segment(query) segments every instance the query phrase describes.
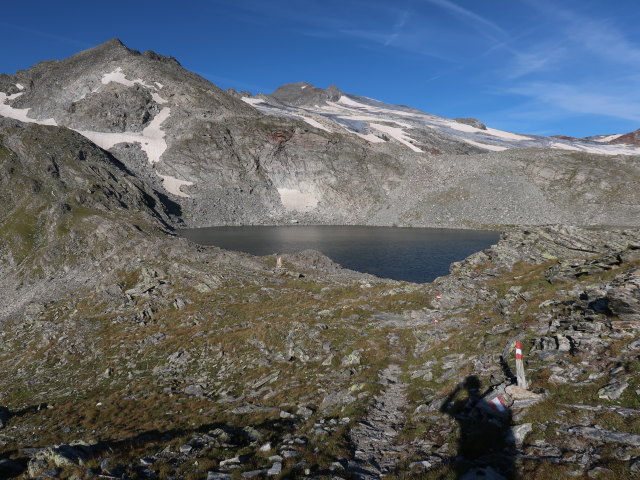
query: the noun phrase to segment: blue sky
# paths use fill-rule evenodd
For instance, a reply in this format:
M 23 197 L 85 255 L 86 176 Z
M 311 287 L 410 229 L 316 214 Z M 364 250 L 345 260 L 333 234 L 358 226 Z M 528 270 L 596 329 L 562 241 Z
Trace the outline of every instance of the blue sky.
M 392 103 L 403 104 L 446 117 L 473 116 L 493 127 L 517 132 L 579 136 L 627 132 L 640 128 L 640 6 L 634 0 L 562 0 L 398 0 L 390 1 L 330 0 L 276 1 L 242 0 L 180 1 L 112 0 L 104 2 L 71 1 L 55 2 L 38 0 L 29 2 L 4 2 L 0 10 L 0 72 L 12 73 L 42 60 L 63 58 L 116 36 L 134 50 L 152 50 L 175 57 L 186 67 L 221 87 L 269 93 L 281 84 L 305 80 L 323 88 L 333 83 L 344 91 Z

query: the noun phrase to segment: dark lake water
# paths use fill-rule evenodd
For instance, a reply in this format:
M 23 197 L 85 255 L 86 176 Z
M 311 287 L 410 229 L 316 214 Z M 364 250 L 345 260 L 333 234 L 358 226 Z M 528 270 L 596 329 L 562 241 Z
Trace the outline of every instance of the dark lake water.
M 217 227 L 179 230 L 179 234 L 201 245 L 213 245 L 226 249 L 244 252 L 259 256 L 272 254 L 293 253 L 307 249 L 312 249 L 320 251 L 344 267 L 382 277 L 419 283 L 428 282 L 449 272 L 449 264 L 458 261 L 497 242 L 499 238 L 499 232 L 425 228 L 407 228 L 352 226 L 244 226 L 240 227 Z

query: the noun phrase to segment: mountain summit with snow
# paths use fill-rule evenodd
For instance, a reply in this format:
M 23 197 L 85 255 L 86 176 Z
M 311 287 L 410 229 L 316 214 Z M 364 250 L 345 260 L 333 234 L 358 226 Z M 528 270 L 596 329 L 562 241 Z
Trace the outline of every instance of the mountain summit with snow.
M 170 202 L 174 224 L 192 226 L 288 223 L 398 225 L 457 227 L 483 227 L 492 225 L 561 223 L 637 225 L 640 221 L 638 189 L 627 188 L 630 180 L 639 178 L 636 156 L 640 151 L 634 136 L 612 135 L 580 140 L 501 131 L 469 118 L 450 119 L 344 92 L 334 86 L 324 89 L 302 82 L 284 85 L 269 95 L 222 90 L 207 80 L 183 68 L 177 60 L 151 51 L 137 52 L 114 39 L 63 60 L 43 62 L 13 75 L 0 74 L 0 115 L 17 121 L 74 130 L 118 159 L 131 172 Z

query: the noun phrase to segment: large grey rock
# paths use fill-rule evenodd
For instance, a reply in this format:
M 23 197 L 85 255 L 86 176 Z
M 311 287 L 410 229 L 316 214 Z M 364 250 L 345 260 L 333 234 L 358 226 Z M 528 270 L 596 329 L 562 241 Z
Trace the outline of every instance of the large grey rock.
M 524 424 L 516 425 L 511 428 L 511 435 L 513 439 L 514 443 L 519 449 L 522 445 L 527 434 L 532 431 L 533 427 L 531 423 L 526 423 Z
M 567 429 L 567 433 L 580 437 L 598 441 L 602 443 L 617 443 L 634 446 L 635 447 L 640 447 L 640 435 L 621 432 L 609 431 L 593 427 L 574 426 Z
M 209 471 L 207 474 L 207 480 L 231 480 L 232 476 L 231 474 L 222 472 Z
M 486 125 L 477 119 L 473 118 L 455 118 L 454 120 L 459 123 L 469 125 L 482 130 L 486 130 L 487 129 Z
M 272 466 L 267 470 L 267 476 L 275 476 L 280 474 L 282 470 L 282 463 L 280 462 L 274 462 Z
M 597 394 L 598 398 L 611 400 L 615 400 L 619 399 L 623 392 L 626 390 L 629 385 L 628 381 L 625 379 L 614 379 L 611 383 L 599 389 Z
M 608 306 L 612 313 L 617 316 L 622 320 L 640 320 L 640 269 L 636 269 L 630 272 L 616 276 L 613 282 L 614 287 L 607 291 Z
M 306 82 L 299 82 L 290 84 L 283 85 L 278 88 L 269 96 L 284 105 L 309 106 L 314 106 L 320 104 L 324 104 L 328 101 L 337 102 L 343 94 L 336 86 L 332 85 L 325 89 L 318 88 Z

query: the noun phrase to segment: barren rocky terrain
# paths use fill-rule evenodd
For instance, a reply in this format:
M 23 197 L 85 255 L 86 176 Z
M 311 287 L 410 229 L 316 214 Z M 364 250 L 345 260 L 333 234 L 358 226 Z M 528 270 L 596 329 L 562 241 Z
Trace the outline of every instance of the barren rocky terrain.
M 60 62 L 46 62 L 12 76 L 0 76 L 2 116 L 0 130 L 0 478 L 124 479 L 377 478 L 467 479 L 636 478 L 640 473 L 640 245 L 637 156 L 541 149 L 512 149 L 494 153 L 422 154 L 392 143 L 370 145 L 356 135 L 327 132 L 300 120 L 265 115 L 152 51 L 140 55 L 113 41 Z M 452 226 L 502 225 L 500 242 L 451 266 L 450 274 L 426 285 L 399 282 L 346 270 L 314 250 L 284 256 L 279 268 L 274 256 L 259 257 L 196 245 L 176 236 L 173 227 L 182 224 L 289 221 Z M 300 185 L 313 180 L 320 195 L 313 210 L 287 209 L 291 198 L 309 201 Z M 521 342 L 528 386 L 516 382 L 515 341 Z

